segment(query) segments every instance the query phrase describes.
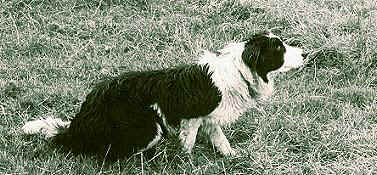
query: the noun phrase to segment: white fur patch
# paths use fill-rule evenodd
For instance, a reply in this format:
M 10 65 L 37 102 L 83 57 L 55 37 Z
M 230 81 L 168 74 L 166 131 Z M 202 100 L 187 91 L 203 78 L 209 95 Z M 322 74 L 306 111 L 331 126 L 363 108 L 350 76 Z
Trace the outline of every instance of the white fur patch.
M 303 49 L 295 47 L 290 46 L 284 43 L 283 43 L 286 49 L 286 51 L 284 55 L 284 63 L 281 68 L 280 68 L 276 71 L 282 72 L 286 72 L 294 68 L 297 68 L 302 66 L 304 61 L 303 60 L 303 55 L 302 57 L 303 51 Z
M 22 131 L 27 134 L 33 134 L 42 133 L 47 138 L 49 138 L 55 136 L 57 133 L 58 135 L 58 129 L 60 128 L 64 128 L 69 127 L 70 123 L 69 121 L 63 121 L 59 118 L 55 118 L 49 117 L 45 119 L 42 119 L 26 122 L 24 126 L 22 127 Z
M 207 51 L 206 53 L 202 55 L 201 59 L 197 64 L 209 66 L 209 70 L 212 74 L 211 78 L 216 87 L 221 91 L 222 99 L 218 107 L 213 112 L 209 114 L 209 120 L 220 125 L 229 124 L 233 122 L 251 107 L 255 106 L 256 102 L 255 98 L 250 96 L 248 86 L 242 78 L 243 77 L 255 88 L 259 95 L 264 96 L 269 96 L 272 92 L 272 85 L 263 82 L 256 73 L 252 73 L 248 67 L 242 62 L 242 54 L 245 47 L 245 42 L 238 43 L 232 43 L 219 50 L 221 54 L 218 56 Z M 267 89 L 269 90 L 262 90 Z

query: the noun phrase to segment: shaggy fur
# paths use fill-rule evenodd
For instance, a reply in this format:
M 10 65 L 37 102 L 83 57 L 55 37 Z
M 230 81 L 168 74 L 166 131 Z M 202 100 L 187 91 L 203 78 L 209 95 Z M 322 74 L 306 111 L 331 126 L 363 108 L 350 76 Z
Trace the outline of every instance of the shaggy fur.
M 232 123 L 247 110 L 255 105 L 258 100 L 265 99 L 273 93 L 273 82 L 268 73 L 274 71 L 285 71 L 302 65 L 302 49 L 291 47 L 282 42 L 277 36 L 267 33 L 255 35 L 243 42 L 229 44 L 220 50 L 218 54 L 204 51 L 199 61 L 195 64 L 161 70 L 136 72 L 129 72 L 99 84 L 89 93 L 78 114 L 70 121 L 65 122 L 59 119 L 50 118 L 27 122 L 23 128 L 24 132 L 30 134 L 41 132 L 52 139 L 54 143 L 75 153 L 96 153 L 102 155 L 106 154 L 110 157 L 117 158 L 129 155 L 152 148 L 171 127 L 180 127 L 179 136 L 184 152 L 192 152 L 198 129 L 201 125 L 212 143 L 223 155 L 234 155 L 235 151 L 231 147 L 220 126 Z

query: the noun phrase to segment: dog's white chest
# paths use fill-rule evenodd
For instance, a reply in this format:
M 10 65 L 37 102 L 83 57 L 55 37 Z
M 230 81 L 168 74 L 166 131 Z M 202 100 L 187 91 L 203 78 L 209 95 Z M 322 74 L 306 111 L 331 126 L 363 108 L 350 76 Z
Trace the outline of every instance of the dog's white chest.
M 255 106 L 256 102 L 255 101 L 249 94 L 247 87 L 238 87 L 241 89 L 236 89 L 234 88 L 226 90 L 227 91 L 222 91 L 222 99 L 218 107 L 210 114 L 209 115 L 211 121 L 221 125 L 226 125 L 232 123 L 236 120 L 251 107 Z

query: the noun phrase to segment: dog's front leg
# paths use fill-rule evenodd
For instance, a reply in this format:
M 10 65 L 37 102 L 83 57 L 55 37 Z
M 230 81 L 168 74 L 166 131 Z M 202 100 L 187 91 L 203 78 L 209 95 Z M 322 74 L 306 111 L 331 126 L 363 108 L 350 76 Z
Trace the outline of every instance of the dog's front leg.
M 217 124 L 215 124 L 211 122 L 205 122 L 204 129 L 206 133 L 207 133 L 212 144 L 217 148 L 220 153 L 226 156 L 232 155 L 233 156 L 237 154 L 231 147 L 229 142 L 226 137 L 222 131 L 221 127 Z
M 196 137 L 198 130 L 198 129 L 202 123 L 202 119 L 200 118 L 194 118 L 196 119 L 191 119 L 185 120 L 187 119 L 182 120 L 180 129 L 180 133 L 179 136 L 183 151 L 187 153 L 191 153 L 193 147 L 195 143 Z

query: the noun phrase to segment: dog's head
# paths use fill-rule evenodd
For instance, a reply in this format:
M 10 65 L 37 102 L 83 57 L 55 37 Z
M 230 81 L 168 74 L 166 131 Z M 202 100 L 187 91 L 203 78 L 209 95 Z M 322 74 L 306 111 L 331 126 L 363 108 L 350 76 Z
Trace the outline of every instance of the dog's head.
M 285 72 L 290 70 L 293 68 L 297 68 L 303 65 L 303 50 L 299 48 L 290 46 L 284 43 L 280 38 L 276 36 L 271 33 L 259 33 L 261 34 L 256 34 L 249 38 L 245 44 L 245 48 L 242 54 L 242 60 L 251 70 L 256 72 L 262 78 L 264 82 L 268 82 L 267 74 L 272 71 Z

